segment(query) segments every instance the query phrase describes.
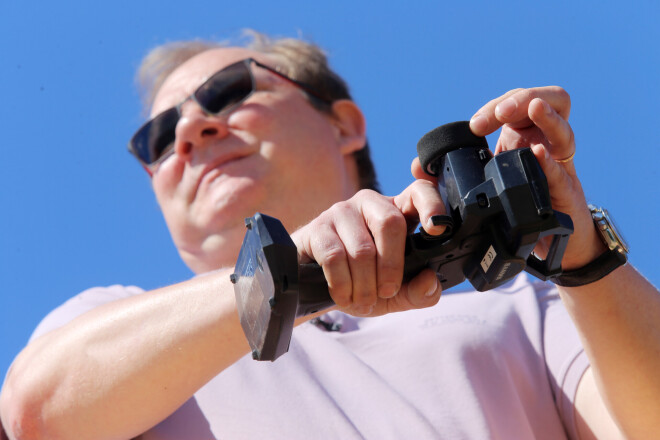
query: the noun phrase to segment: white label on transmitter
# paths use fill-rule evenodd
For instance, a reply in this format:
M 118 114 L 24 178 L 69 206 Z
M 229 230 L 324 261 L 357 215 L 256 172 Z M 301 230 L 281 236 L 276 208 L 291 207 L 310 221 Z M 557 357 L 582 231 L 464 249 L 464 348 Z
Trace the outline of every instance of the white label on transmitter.
M 481 266 L 484 272 L 485 273 L 486 273 L 495 259 L 497 255 L 492 245 L 491 245 L 485 255 L 481 261 Z

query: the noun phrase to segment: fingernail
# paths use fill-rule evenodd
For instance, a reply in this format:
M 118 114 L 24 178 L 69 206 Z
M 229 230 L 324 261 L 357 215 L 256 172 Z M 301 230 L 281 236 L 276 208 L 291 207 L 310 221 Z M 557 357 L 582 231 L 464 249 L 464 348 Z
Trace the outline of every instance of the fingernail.
M 393 283 L 388 283 L 381 286 L 380 285 L 379 293 L 380 291 L 379 296 L 382 298 L 390 298 L 394 296 L 395 296 L 399 289 L 398 285 L 397 285 Z
M 486 131 L 488 125 L 487 118 L 480 114 L 475 114 L 470 121 L 470 127 L 473 132 L 478 133 L 482 133 Z
M 542 104 L 546 115 L 551 115 L 553 112 L 553 110 L 547 102 L 542 100 Z
M 438 286 L 438 281 L 436 277 L 435 280 L 435 281 L 432 287 L 429 291 L 427 291 L 425 295 L 426 297 L 430 297 L 434 295 L 437 290 Z
M 361 306 L 359 312 L 362 315 L 366 316 L 371 314 L 373 310 L 373 306 Z
M 515 100 L 511 98 L 508 98 L 503 101 L 497 105 L 495 111 L 498 116 L 507 117 L 512 116 L 517 108 L 517 104 Z

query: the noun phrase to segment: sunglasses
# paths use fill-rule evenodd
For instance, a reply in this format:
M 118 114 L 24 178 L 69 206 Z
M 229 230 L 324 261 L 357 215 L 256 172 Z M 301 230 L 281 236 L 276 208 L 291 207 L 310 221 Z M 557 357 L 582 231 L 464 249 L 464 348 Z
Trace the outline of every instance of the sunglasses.
M 129 141 L 128 149 L 151 173 L 159 163 L 171 154 L 174 144 L 176 126 L 181 116 L 181 108 L 186 101 L 192 100 L 198 104 L 206 114 L 216 116 L 230 113 L 254 93 L 257 89 L 257 84 L 251 69 L 252 63 L 271 72 L 302 90 L 312 97 L 326 104 L 330 104 L 330 101 L 322 97 L 305 84 L 295 80 L 278 71 L 251 58 L 227 66 L 214 74 L 194 91 L 195 92 L 176 106 L 164 111 L 142 125 Z

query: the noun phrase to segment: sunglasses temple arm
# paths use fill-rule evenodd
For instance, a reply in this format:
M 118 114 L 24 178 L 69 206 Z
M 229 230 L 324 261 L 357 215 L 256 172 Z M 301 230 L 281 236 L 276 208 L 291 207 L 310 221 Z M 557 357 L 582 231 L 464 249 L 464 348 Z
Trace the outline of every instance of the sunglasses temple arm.
M 150 178 L 153 177 L 153 173 L 149 168 L 149 167 L 144 164 L 141 161 L 140 163 L 141 165 L 145 171 L 146 171 Z

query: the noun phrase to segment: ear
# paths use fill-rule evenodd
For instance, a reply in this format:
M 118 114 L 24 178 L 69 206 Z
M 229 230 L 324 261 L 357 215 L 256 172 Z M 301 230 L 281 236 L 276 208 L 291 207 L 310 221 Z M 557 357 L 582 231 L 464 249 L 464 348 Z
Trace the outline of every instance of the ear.
M 352 100 L 342 99 L 333 102 L 332 107 L 331 123 L 335 129 L 335 134 L 337 139 L 341 154 L 347 155 L 364 148 L 366 141 L 366 124 L 364 116 L 359 108 Z

